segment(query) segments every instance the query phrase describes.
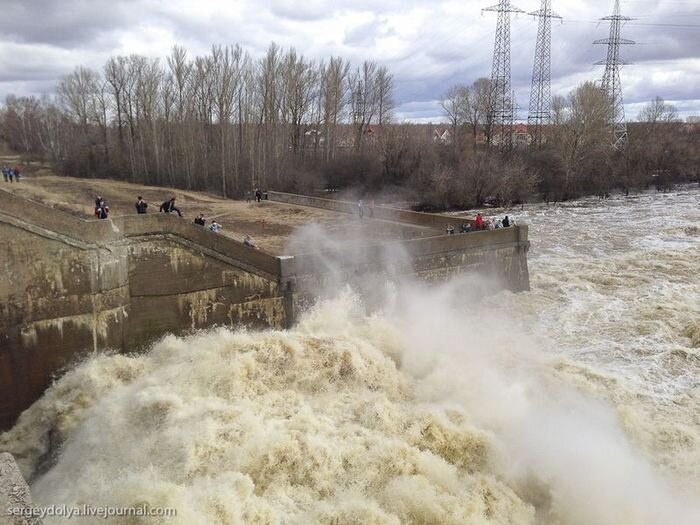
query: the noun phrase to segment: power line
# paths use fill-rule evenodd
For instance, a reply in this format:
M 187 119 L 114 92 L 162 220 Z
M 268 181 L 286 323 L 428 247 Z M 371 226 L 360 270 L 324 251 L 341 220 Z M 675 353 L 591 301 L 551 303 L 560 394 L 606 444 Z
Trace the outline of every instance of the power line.
M 700 24 L 659 23 L 628 22 L 623 25 L 649 27 L 662 27 L 685 28 L 700 28 Z M 599 25 L 601 21 L 597 20 L 583 20 L 567 19 L 567 23 L 583 23 Z

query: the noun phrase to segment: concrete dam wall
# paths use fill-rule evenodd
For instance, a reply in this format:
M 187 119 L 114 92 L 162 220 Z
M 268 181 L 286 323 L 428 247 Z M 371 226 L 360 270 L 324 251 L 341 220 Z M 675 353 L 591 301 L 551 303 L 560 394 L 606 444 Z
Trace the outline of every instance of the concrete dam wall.
M 0 190 L 0 405 L 0 430 L 12 425 L 20 413 L 40 397 L 55 376 L 89 352 L 109 348 L 119 351 L 136 351 L 166 333 L 180 333 L 216 325 L 257 327 L 288 327 L 305 301 L 328 283 L 331 270 L 319 262 L 327 259 L 316 253 L 301 253 L 289 256 L 272 256 L 168 214 L 133 215 L 100 221 L 82 219 Z M 436 225 L 435 236 L 396 242 L 403 256 L 396 261 L 389 260 L 384 246 L 368 245 L 333 254 L 334 264 L 349 281 L 370 272 L 413 273 L 426 280 L 443 279 L 453 273 L 472 270 L 497 276 L 503 287 L 516 291 L 529 289 L 526 251 L 529 246 L 526 226 L 449 236 L 440 232 L 445 216 L 419 214 Z M 391 218 L 383 207 L 375 209 L 375 218 L 385 212 L 384 220 L 410 220 L 412 212 Z M 315 205 L 301 200 L 297 205 Z

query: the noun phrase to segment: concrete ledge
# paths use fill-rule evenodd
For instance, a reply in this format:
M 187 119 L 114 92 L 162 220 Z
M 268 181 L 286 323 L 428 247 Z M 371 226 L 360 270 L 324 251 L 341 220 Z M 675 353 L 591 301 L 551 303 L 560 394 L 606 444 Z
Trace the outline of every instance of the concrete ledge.
M 0 453 L 0 525 L 37 525 L 41 524 L 41 520 L 37 518 L 29 518 L 10 514 L 10 509 L 15 513 L 21 509 L 29 510 L 32 506 L 31 497 L 29 489 L 16 464 L 12 455 L 8 453 Z
M 462 224 L 475 225 L 473 220 L 437 214 L 432 214 L 382 206 L 376 206 L 372 218 L 377 219 L 403 223 L 432 228 L 444 231 L 449 223 L 458 231 Z M 268 196 L 270 200 L 283 203 L 320 208 L 343 213 L 358 214 L 357 203 L 279 192 L 269 191 Z M 365 215 L 369 217 L 368 203 L 365 203 Z
M 250 249 L 242 243 L 223 235 L 215 234 L 174 216 L 167 214 L 154 214 L 143 216 L 123 216 L 105 220 L 84 220 L 37 202 L 21 198 L 0 189 L 0 216 L 5 215 L 4 221 L 65 243 L 85 249 L 92 245 L 102 245 L 126 238 L 168 234 L 190 241 L 190 246 L 199 246 L 210 252 L 215 252 L 233 260 L 241 261 L 247 271 L 260 272 L 266 277 L 279 278 L 280 264 L 277 258 L 262 251 Z
M 494 230 L 474 232 L 465 234 L 443 235 L 390 243 L 365 245 L 352 247 L 332 253 L 314 253 L 300 254 L 283 261 L 282 278 L 291 278 L 295 276 L 312 274 L 324 270 L 318 266 L 320 261 L 332 261 L 333 266 L 339 269 L 368 265 L 372 266 L 385 265 L 390 258 L 396 259 L 396 264 L 401 264 L 400 256 L 405 255 L 409 258 L 458 252 L 493 250 L 505 248 L 512 248 L 518 251 L 523 247 L 529 246 L 528 238 L 528 227 L 524 225 Z M 409 264 L 408 259 L 405 264 Z

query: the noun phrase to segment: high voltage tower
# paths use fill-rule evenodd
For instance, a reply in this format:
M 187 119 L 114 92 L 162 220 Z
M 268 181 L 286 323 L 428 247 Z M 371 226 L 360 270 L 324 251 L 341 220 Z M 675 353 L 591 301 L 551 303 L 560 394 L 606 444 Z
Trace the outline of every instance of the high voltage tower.
M 511 14 L 525 12 L 509 4 L 511 0 L 499 0 L 498 4 L 482 10 L 498 13 L 497 29 L 495 39 L 491 81 L 492 94 L 489 113 L 489 120 L 496 135 L 500 137 L 500 146 L 502 150 L 509 150 L 512 145 L 512 140 L 514 113 L 513 95 L 511 91 L 511 63 L 510 28 Z
M 538 29 L 530 95 L 528 122 L 528 128 L 534 145 L 540 146 L 543 141 L 543 128 L 550 124 L 551 114 L 551 22 L 553 18 L 562 18 L 552 11 L 551 0 L 541 0 L 541 9 L 528 14 L 539 18 Z
M 605 65 L 605 70 L 602 80 L 601 86 L 611 102 L 610 121 L 613 138 L 613 146 L 617 149 L 624 149 L 628 141 L 628 137 L 620 75 L 620 66 L 628 64 L 620 58 L 620 45 L 635 45 L 634 41 L 621 38 L 621 30 L 622 22 L 632 20 L 632 19 L 621 15 L 620 0 L 615 0 L 615 7 L 612 15 L 599 19 L 605 21 L 610 21 L 610 31 L 608 39 L 595 40 L 594 44 L 604 44 L 608 46 L 606 60 L 598 62 L 595 65 Z

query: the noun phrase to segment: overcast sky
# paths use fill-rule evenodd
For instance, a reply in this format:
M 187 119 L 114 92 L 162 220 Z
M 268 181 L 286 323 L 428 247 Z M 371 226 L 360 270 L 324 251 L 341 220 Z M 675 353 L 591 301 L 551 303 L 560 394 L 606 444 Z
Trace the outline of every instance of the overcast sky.
M 272 40 L 316 60 L 338 54 L 357 64 L 368 58 L 387 65 L 395 77 L 398 120 L 439 121 L 441 116 L 437 101 L 450 85 L 458 82 L 469 83 L 481 76 L 490 76 L 496 14 L 480 11 L 498 0 L 307 0 L 298 2 L 277 0 L 0 0 L 0 101 L 9 93 L 21 95 L 52 93 L 57 78 L 79 65 L 100 69 L 108 56 L 134 53 L 163 58 L 175 43 L 185 46 L 191 54 L 205 54 L 212 44 L 240 43 L 254 58 L 262 55 Z M 625 46 L 623 57 L 634 64 L 623 69 L 622 78 L 628 117 L 636 117 L 642 104 L 658 95 L 677 106 L 681 116 L 700 115 L 700 0 L 622 0 L 623 13 L 636 19 L 623 27 L 623 36 L 638 42 L 637 46 Z M 596 19 L 611 14 L 615 0 L 553 0 L 553 9 L 565 18 L 563 23 L 553 22 L 552 69 L 553 93 L 565 95 L 581 81 L 599 79 L 604 68 L 591 64 L 605 57 L 605 46 L 593 46 L 592 40 L 608 37 L 609 25 Z M 512 22 L 512 72 L 521 118 L 526 117 L 537 24 L 532 17 L 520 15 Z M 512 4 L 528 12 L 539 9 L 539 0 L 513 0 Z

